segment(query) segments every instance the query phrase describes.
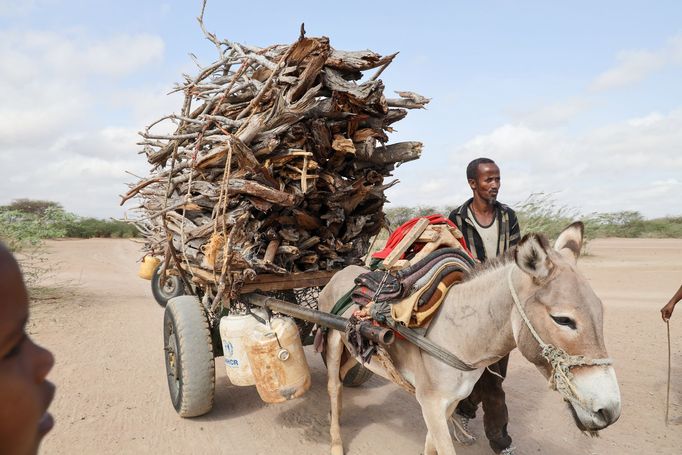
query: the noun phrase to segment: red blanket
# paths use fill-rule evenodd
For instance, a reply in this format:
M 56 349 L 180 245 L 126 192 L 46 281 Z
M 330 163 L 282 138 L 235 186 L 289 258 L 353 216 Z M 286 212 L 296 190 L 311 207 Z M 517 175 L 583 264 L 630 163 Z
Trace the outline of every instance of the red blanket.
M 416 224 L 419 219 L 424 218 L 428 219 L 430 224 L 448 224 L 452 227 L 458 228 L 454 223 L 447 218 L 439 214 L 434 214 L 432 215 L 413 218 L 397 228 L 387 240 L 385 248 L 371 256 L 374 258 L 381 259 L 385 259 L 396 246 L 412 228 Z M 414 253 L 418 252 L 423 246 L 423 244 L 416 243 L 407 251 Z M 463 238 L 458 239 L 458 240 L 466 252 L 470 254 Z M 400 259 L 404 258 L 405 254 L 403 254 Z

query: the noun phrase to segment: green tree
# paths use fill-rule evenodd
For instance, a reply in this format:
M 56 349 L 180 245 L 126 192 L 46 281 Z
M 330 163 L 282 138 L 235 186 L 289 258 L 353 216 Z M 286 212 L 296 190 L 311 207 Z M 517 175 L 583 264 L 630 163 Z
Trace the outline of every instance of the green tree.
M 64 236 L 68 224 L 74 220 L 75 216 L 64 211 L 59 204 L 42 201 L 38 204 L 32 204 L 27 200 L 21 200 L 8 206 L 0 207 L 0 240 L 4 242 L 12 252 L 16 253 L 28 287 L 33 290 L 52 270 L 52 265 L 46 256 L 43 246 L 43 240 L 47 238 L 55 238 Z
M 38 246 L 43 239 L 63 237 L 66 232 L 66 226 L 75 219 L 74 215 L 68 213 L 59 207 L 49 207 L 33 212 L 25 212 L 4 207 L 0 209 L 0 239 L 7 244 L 11 251 L 18 252 L 30 247 Z
M 39 215 L 44 215 L 49 210 L 59 210 L 63 211 L 63 207 L 58 202 L 43 200 L 34 200 L 26 198 L 14 199 L 9 205 L 0 208 L 1 209 L 13 210 L 24 213 Z

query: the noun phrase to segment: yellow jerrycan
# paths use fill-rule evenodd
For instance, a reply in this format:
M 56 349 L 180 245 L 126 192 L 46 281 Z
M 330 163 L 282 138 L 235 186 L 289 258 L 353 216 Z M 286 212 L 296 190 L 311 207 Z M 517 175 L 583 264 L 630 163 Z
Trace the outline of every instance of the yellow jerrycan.
M 160 260 L 158 258 L 151 256 L 145 256 L 141 264 L 138 272 L 138 276 L 143 279 L 150 280 L 152 279 L 155 268 L 160 264 Z
M 279 403 L 302 396 L 311 387 L 311 377 L 297 326 L 293 319 L 288 317 L 276 317 L 271 320 L 269 324 L 256 326 L 250 336 L 245 335 L 244 342 L 257 390 L 262 400 L 268 403 Z

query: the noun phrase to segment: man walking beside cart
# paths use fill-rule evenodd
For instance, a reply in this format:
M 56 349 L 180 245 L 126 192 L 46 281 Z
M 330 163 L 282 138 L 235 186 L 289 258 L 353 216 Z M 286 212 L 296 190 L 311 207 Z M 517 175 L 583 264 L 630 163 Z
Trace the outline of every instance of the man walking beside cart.
M 469 162 L 466 172 L 468 182 L 474 196 L 449 214 L 449 219 L 455 223 L 463 234 L 467 246 L 475 258 L 482 262 L 500 255 L 518 243 L 520 238 L 520 229 L 515 212 L 507 206 L 497 201 L 501 181 L 499 168 L 493 160 L 486 158 L 479 158 Z M 483 373 L 469 396 L 459 403 L 452 418 L 454 425 L 455 437 L 460 443 L 471 444 L 477 439 L 468 428 L 469 420 L 475 418 L 479 403 L 483 405 L 485 433 L 494 452 L 506 455 L 513 454 L 512 440 L 507 431 L 508 414 L 502 382 L 506 376 L 509 355 L 489 366 Z

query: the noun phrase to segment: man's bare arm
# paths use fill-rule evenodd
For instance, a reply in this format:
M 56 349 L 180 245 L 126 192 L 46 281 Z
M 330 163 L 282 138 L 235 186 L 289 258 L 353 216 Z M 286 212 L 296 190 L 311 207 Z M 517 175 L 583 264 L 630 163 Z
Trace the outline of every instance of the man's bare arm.
M 667 322 L 670 318 L 673 312 L 675 306 L 682 298 L 682 285 L 670 300 L 661 310 L 662 319 Z

